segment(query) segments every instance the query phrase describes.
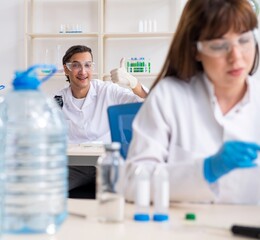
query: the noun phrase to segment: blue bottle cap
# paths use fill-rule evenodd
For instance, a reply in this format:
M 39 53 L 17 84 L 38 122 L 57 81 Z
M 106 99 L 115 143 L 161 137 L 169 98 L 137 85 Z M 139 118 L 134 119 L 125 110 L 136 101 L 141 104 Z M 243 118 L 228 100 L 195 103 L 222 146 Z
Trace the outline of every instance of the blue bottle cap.
M 154 214 L 153 216 L 153 220 L 158 222 L 167 221 L 169 220 L 169 218 L 168 214 Z
M 13 85 L 15 90 L 37 90 L 40 84 L 44 81 L 50 78 L 56 71 L 57 70 L 55 66 L 53 65 L 32 65 L 28 70 L 24 71 L 17 71 L 15 74 L 15 78 L 13 81 Z M 50 73 L 45 77 L 41 79 L 39 79 L 35 70 L 39 68 L 46 69 L 46 68 L 50 69 Z
M 145 222 L 150 221 L 150 217 L 149 214 L 141 213 L 136 213 L 138 214 L 134 214 L 134 220 L 137 221 L 141 221 Z
M 28 89 L 34 90 L 38 89 L 39 85 L 40 85 L 40 81 L 38 80 L 37 75 L 33 72 L 29 72 L 31 73 L 17 71 L 15 74 L 15 78 L 13 82 L 13 86 L 15 90 L 26 90 L 24 89 L 30 90 Z

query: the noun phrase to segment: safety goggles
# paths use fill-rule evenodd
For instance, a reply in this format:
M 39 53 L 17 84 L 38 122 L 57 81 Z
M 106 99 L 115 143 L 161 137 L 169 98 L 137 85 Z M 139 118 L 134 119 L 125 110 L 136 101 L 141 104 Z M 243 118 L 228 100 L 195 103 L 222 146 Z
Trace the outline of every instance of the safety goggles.
M 70 62 L 66 63 L 66 68 L 67 66 L 68 70 L 72 71 L 76 72 L 74 71 L 79 71 L 83 69 L 83 66 L 86 71 L 89 71 L 94 69 L 94 67 L 95 63 L 91 61 L 81 62 L 76 61 L 74 62 Z
M 257 30 L 250 30 L 250 31 L 243 33 L 235 39 L 230 40 L 228 39 L 216 39 L 205 41 L 198 41 L 197 44 L 197 50 L 202 53 L 208 56 L 213 57 L 224 57 L 231 51 L 234 46 L 237 46 L 240 50 L 242 52 L 246 52 L 251 50 L 255 48 L 256 42 L 256 38 Z

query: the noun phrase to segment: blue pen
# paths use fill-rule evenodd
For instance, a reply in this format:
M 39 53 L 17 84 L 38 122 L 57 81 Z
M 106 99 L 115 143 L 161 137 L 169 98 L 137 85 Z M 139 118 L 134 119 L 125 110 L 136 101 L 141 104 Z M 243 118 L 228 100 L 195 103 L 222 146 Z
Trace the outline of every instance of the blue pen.
M 4 89 L 6 87 L 4 85 L 0 85 L 0 90 Z

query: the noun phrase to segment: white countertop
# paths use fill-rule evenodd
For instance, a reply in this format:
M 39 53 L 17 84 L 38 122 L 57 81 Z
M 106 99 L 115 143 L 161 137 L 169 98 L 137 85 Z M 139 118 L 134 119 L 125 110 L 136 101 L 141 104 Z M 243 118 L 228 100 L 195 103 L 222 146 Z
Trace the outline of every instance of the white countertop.
M 134 205 L 130 204 L 126 204 L 125 219 L 123 223 L 100 223 L 97 218 L 97 209 L 98 205 L 96 200 L 83 200 L 69 199 L 68 208 L 71 213 L 65 222 L 55 236 L 44 236 L 34 235 L 30 236 L 20 235 L 21 236 L 8 235 L 4 236 L 4 240 L 85 240 L 89 239 L 94 240 L 151 240 L 186 240 L 191 239 L 195 240 L 236 239 L 242 240 L 247 238 L 233 236 L 229 228 L 234 224 L 236 224 L 260 226 L 260 206 L 222 205 L 190 204 L 172 204 L 170 211 L 170 220 L 167 222 L 159 223 L 151 221 L 143 223 L 132 220 L 134 212 Z M 185 220 L 185 213 L 192 213 L 196 214 L 196 221 L 189 221 Z
M 87 143 L 85 144 L 70 144 L 68 145 L 67 154 L 69 156 L 99 156 L 103 154 L 104 152 L 104 148 L 103 144 L 99 143 Z

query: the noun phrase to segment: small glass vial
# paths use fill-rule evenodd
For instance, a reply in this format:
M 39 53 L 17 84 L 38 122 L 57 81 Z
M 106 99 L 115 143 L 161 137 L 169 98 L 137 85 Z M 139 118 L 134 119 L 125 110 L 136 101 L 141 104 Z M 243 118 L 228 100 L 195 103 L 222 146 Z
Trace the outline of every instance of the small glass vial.
M 139 23 L 139 30 L 138 28 L 139 32 L 144 32 L 144 25 L 143 20 L 140 20 Z
M 65 33 L 65 26 L 66 25 L 62 24 L 61 23 L 59 33 Z
M 161 164 L 156 167 L 156 168 L 153 173 L 152 179 L 154 188 L 153 197 L 154 211 L 153 220 L 156 221 L 166 221 L 170 218 L 168 214 L 170 198 L 169 175 L 167 168 L 165 164 Z
M 157 22 L 154 18 L 153 23 L 153 32 L 157 32 Z
M 152 32 L 153 28 L 152 25 L 153 23 L 151 19 L 149 19 L 148 22 L 148 32 Z
M 121 146 L 121 144 L 117 142 L 113 142 L 113 143 L 105 145 L 105 154 L 98 159 L 98 164 L 97 168 L 98 172 L 97 179 L 97 197 L 99 206 L 98 211 L 99 209 L 99 220 L 102 222 L 120 222 L 124 220 L 124 210 L 125 200 L 123 194 L 123 189 L 119 189 L 119 179 L 120 173 L 123 169 L 124 162 L 121 156 L 119 151 Z
M 146 169 L 144 165 L 139 165 L 141 166 L 138 166 L 135 172 L 134 179 L 135 183 L 135 209 L 134 220 L 139 221 L 149 221 L 150 219 L 149 208 L 150 210 L 150 174 L 148 170 Z
M 148 32 L 148 21 L 149 20 L 145 19 L 143 25 L 143 32 Z

